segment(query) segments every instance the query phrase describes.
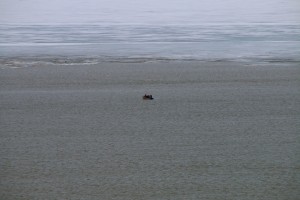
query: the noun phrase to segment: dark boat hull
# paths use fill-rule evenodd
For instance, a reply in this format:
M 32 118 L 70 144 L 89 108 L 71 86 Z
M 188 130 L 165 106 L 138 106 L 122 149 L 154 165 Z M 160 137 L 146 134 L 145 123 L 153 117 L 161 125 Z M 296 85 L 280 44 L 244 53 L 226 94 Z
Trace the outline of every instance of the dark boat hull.
M 145 97 L 144 95 L 143 100 L 153 100 L 155 98 L 151 97 Z

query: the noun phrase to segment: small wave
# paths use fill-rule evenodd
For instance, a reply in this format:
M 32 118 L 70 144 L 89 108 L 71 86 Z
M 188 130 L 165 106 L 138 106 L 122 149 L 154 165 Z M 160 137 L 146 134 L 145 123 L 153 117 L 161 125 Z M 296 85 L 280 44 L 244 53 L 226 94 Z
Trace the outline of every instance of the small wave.
M 186 56 L 176 56 L 171 56 L 162 57 L 148 56 L 126 57 L 112 57 L 106 56 L 82 57 L 78 56 L 66 57 L 51 56 L 47 57 L 22 57 L 4 58 L 0 58 L 0 66 L 2 69 L 7 68 L 16 68 L 33 67 L 49 65 L 71 66 L 78 65 L 95 65 L 101 63 L 139 63 L 162 62 L 170 62 L 174 61 L 187 62 L 213 62 L 217 63 L 222 62 L 236 62 L 252 64 L 281 63 L 300 63 L 300 60 L 295 58 L 265 57 L 263 56 L 259 57 L 233 57 L 209 58 Z
M 267 58 L 269 59 L 265 59 L 264 61 L 270 63 L 279 63 L 277 64 L 282 63 L 300 63 L 300 60 L 299 59 L 287 58 Z
M 25 57 L 27 58 L 21 57 L 17 57 L 19 58 L 0 58 L 0 65 L 4 68 L 17 68 L 30 67 L 48 65 L 91 65 L 96 64 L 100 61 L 99 60 L 94 58 L 83 58 L 79 57 L 73 58 L 51 57 Z

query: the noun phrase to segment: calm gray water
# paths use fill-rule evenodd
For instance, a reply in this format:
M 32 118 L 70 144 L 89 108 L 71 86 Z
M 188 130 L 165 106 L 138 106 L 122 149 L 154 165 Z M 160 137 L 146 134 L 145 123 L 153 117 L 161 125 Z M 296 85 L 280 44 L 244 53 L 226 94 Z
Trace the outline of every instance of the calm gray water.
M 26 0 L 0 0 L 0 11 L 0 199 L 11 200 L 69 199 L 114 200 L 165 200 L 169 199 L 240 200 L 267 199 L 278 200 L 298 200 L 300 184 L 299 169 L 300 92 L 299 88 L 300 52 L 300 8 L 298 0 L 153 0 L 126 1 L 120 0 L 54 0 L 48 1 Z M 152 101 L 143 101 L 141 97 L 146 93 L 150 93 L 156 98 Z
M 0 75 L 1 83 L 0 97 L 1 131 L 1 143 L 0 183 L 2 199 L 10 200 L 21 199 L 115 199 L 121 200 L 158 199 L 194 199 L 221 200 L 225 199 L 248 200 L 256 199 L 295 200 L 299 198 L 299 143 L 300 117 L 299 66 L 283 64 L 279 66 L 252 66 L 233 63 L 196 63 L 178 62 L 164 63 L 116 63 L 80 66 L 43 66 L 2 70 Z M 147 92 L 154 95 L 154 101 L 142 101 L 142 95 Z

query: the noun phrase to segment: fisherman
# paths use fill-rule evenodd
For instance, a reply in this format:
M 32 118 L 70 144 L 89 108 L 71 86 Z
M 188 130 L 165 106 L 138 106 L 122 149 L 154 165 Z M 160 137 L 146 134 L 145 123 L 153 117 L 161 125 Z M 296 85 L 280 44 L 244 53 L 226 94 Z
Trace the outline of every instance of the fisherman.
M 146 93 L 143 97 L 143 99 L 153 99 L 152 95 L 147 95 Z

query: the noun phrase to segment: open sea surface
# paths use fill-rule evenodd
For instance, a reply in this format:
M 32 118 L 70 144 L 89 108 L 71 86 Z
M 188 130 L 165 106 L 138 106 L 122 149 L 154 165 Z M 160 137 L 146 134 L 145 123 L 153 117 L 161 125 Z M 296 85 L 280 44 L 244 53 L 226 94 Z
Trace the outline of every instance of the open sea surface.
M 300 44 L 299 3 L 295 0 L 228 0 L 224 1 L 210 0 L 163 0 L 120 1 L 116 0 L 64 0 L 36 1 L 2 0 L 0 6 L 0 200 L 82 199 L 91 200 L 247 200 L 298 200 L 300 184 Z M 145 93 L 152 94 L 155 100 L 149 101 L 141 100 Z
M 243 61 L 251 63 L 258 63 L 271 62 L 275 63 L 288 62 L 299 63 L 300 47 L 300 25 L 296 24 L 249 24 L 212 24 L 190 25 L 118 25 L 114 24 L 106 25 L 101 25 L 97 24 L 91 25 L 78 24 L 68 25 L 0 25 L 0 63 L 2 67 L 17 67 L 43 63 L 48 64 L 95 64 L 105 61 L 128 62 L 141 62 L 167 60 L 187 60 L 210 61 Z
M 0 183 L 2 199 L 10 200 L 21 199 L 106 199 L 131 200 L 192 199 L 221 200 L 225 199 L 248 200 L 258 199 L 287 200 L 297 200 L 299 196 L 299 163 L 300 98 L 299 83 L 299 66 L 294 64 L 268 65 L 246 65 L 234 62 L 221 62 L 167 61 L 169 62 L 125 63 L 108 62 L 95 65 L 38 65 L 27 67 L 2 69 L 0 75 L 1 146 Z M 141 100 L 145 92 L 154 95 L 154 100 Z

